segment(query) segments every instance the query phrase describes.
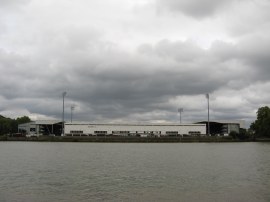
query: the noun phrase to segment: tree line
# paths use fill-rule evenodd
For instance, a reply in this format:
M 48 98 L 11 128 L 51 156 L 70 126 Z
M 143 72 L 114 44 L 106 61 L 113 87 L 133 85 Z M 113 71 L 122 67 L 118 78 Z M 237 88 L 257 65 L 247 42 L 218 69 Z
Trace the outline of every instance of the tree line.
M 233 139 L 248 140 L 254 140 L 257 138 L 270 138 L 270 108 L 267 106 L 263 106 L 265 107 L 260 107 L 257 111 L 257 119 L 253 122 L 251 124 L 249 129 L 248 130 L 240 128 L 240 129 L 239 133 L 238 133 L 234 131 L 231 132 L 230 135 Z
M 257 112 L 257 119 L 252 123 L 251 124 L 250 129 L 256 137 L 266 137 L 270 138 L 270 109 L 268 106 L 264 106 L 264 107 L 259 108 Z
M 31 119 L 27 116 L 19 117 L 15 119 L 8 118 L 0 115 L 0 135 L 10 134 L 15 133 L 18 131 L 18 125 L 21 124 L 26 123 L 31 121 Z

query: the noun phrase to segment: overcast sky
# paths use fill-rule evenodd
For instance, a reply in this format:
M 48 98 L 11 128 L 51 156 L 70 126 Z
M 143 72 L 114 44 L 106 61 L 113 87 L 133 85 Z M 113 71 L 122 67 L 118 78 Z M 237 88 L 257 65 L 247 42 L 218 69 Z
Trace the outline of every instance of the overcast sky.
M 210 119 L 244 119 L 248 124 L 255 120 L 257 108 L 270 104 L 270 1 L 266 0 L 110 0 L 0 0 L 0 114 L 12 118 L 27 115 L 33 120 L 48 119 L 61 119 L 62 109 L 62 92 L 66 91 L 65 104 L 65 120 L 70 120 L 71 105 L 75 104 L 73 119 L 78 121 L 111 122 L 179 122 L 178 108 L 183 108 L 182 121 L 188 123 L 207 119 L 207 101 L 205 94 L 210 93 Z

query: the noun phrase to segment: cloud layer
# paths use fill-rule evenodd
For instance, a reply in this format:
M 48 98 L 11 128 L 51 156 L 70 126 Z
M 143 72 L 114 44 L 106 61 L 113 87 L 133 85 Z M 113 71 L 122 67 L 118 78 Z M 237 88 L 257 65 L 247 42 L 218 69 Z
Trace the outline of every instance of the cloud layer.
M 244 119 L 249 123 L 254 120 L 258 107 L 269 105 L 270 67 L 269 51 L 270 43 L 270 17 L 268 13 L 270 2 L 261 0 L 245 1 L 238 0 L 220 1 L 206 0 L 199 5 L 194 1 L 155 0 L 127 1 L 117 0 L 112 2 L 108 0 L 101 0 L 95 3 L 83 0 L 74 2 L 62 0 L 41 2 L 36 0 L 18 1 L 0 1 L 4 6 L 0 8 L 0 114 L 13 117 L 27 115 L 34 119 L 61 119 L 62 105 L 62 92 L 67 90 L 66 107 L 67 120 L 70 113 L 70 106 L 75 103 L 74 120 L 109 122 L 178 122 L 177 108 L 184 108 L 183 121 L 192 122 L 206 119 L 207 115 L 205 93 L 210 93 L 211 119 Z

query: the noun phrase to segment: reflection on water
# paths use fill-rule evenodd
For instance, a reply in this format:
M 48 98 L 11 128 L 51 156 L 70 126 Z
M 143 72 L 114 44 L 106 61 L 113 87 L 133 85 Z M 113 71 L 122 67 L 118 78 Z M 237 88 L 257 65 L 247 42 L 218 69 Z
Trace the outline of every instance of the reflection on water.
M 46 201 L 147 201 L 250 201 L 270 201 L 270 143 L 264 143 L 163 143 L 159 144 L 135 143 L 51 143 L 26 142 L 0 142 L 0 201 L 21 201 L 25 202 Z

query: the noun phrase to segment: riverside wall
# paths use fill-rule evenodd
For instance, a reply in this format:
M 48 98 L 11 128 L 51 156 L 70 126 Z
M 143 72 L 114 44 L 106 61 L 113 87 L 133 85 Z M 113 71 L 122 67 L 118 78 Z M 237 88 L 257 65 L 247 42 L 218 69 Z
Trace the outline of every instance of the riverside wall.
M 207 136 L 199 137 L 126 137 L 116 136 L 118 137 L 110 136 L 109 137 L 103 136 L 98 136 L 100 137 L 94 136 L 72 136 L 62 136 L 64 137 L 58 136 L 51 137 L 49 136 L 40 136 L 38 137 L 2 137 L 1 136 L 0 141 L 28 141 L 49 142 L 110 142 L 137 143 L 135 142 L 140 143 L 170 143 L 191 142 L 239 142 L 239 140 L 236 140 L 230 137 L 211 137 Z

